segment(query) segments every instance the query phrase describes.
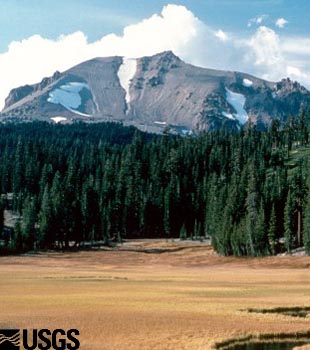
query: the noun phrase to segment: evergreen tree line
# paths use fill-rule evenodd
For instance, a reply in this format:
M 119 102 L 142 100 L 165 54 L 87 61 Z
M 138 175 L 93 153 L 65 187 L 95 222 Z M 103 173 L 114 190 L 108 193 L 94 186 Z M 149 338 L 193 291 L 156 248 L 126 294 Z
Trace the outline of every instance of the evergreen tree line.
M 250 125 L 240 131 L 229 132 L 226 128 L 194 137 L 161 136 L 147 135 L 132 128 L 124 127 L 119 124 L 97 124 L 53 125 L 38 122 L 25 124 L 0 125 L 0 186 L 2 195 L 0 203 L 0 226 L 5 247 L 16 253 L 36 249 L 68 248 L 73 245 L 80 246 L 88 242 L 119 240 L 123 238 L 198 238 L 209 236 L 216 251 L 223 255 L 252 256 L 275 254 L 281 251 L 289 251 L 303 245 L 310 253 L 310 174 L 307 153 L 310 140 L 310 115 L 302 113 L 299 117 L 289 119 L 283 127 L 275 120 L 268 130 L 260 131 Z M 14 230 L 7 236 L 4 231 L 4 209 L 19 213 L 22 219 L 16 223 Z

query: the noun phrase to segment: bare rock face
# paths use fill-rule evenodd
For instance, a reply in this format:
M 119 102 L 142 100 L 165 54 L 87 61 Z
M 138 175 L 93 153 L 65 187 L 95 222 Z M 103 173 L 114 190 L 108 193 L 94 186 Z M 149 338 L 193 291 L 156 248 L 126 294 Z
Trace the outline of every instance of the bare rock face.
M 9 95 L 6 99 L 5 101 L 5 105 L 4 109 L 6 109 L 13 105 L 17 102 L 21 100 L 25 97 L 32 94 L 33 90 L 34 90 L 33 86 L 27 85 L 11 90 Z
M 11 90 L 11 91 L 8 97 L 7 98 L 6 97 L 4 110 L 7 109 L 19 101 L 28 96 L 32 94 L 36 91 L 42 91 L 44 88 L 60 78 L 61 74 L 60 72 L 56 71 L 52 77 L 48 78 L 43 78 L 43 79 L 40 83 L 30 86 L 32 85 L 27 85 Z
M 76 120 L 82 120 L 88 122 L 111 121 L 120 121 L 128 125 L 134 125 L 145 131 L 156 132 L 168 131 L 185 134 L 222 128 L 236 129 L 250 120 L 260 127 L 265 127 L 275 118 L 285 121 L 289 115 L 297 115 L 301 108 L 310 107 L 310 92 L 298 83 L 286 78 L 277 83 L 266 81 L 244 73 L 199 68 L 185 63 L 171 52 L 167 51 L 153 56 L 134 59 L 119 57 L 97 58 L 82 63 L 62 73 L 56 72 L 51 78 L 45 78 L 38 84 L 20 87 L 12 90 L 6 100 L 4 109 L 0 115 L 0 120 L 44 120 L 55 122 L 71 123 Z

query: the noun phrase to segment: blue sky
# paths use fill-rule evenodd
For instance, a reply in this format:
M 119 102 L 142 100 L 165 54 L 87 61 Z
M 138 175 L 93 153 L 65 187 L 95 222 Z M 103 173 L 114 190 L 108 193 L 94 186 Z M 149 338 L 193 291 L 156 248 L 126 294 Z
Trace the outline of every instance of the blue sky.
M 186 62 L 215 69 L 243 71 L 272 81 L 276 81 L 288 76 L 310 88 L 310 0 L 165 0 L 45 0 L 0 0 L 0 110 L 6 97 L 12 88 L 40 81 L 43 77 L 52 75 L 56 70 L 63 71 L 81 62 L 96 56 L 108 56 L 117 55 L 131 57 L 140 57 L 171 49 Z
M 4 52 L 11 41 L 20 40 L 35 34 L 40 34 L 45 37 L 56 39 L 60 34 L 68 34 L 81 29 L 88 37 L 90 41 L 97 40 L 104 35 L 113 32 L 120 34 L 124 26 L 133 23 L 138 22 L 154 13 L 159 13 L 167 1 L 159 0 L 86 0 L 0 0 L 0 52 Z M 251 18 L 265 14 L 270 15 L 269 20 L 282 17 L 287 18 L 289 25 L 283 30 L 294 35 L 310 35 L 310 4 L 309 0 L 185 0 L 183 1 L 173 1 L 174 4 L 184 5 L 203 21 L 214 27 L 220 27 L 227 31 L 240 32 L 247 31 L 247 21 Z

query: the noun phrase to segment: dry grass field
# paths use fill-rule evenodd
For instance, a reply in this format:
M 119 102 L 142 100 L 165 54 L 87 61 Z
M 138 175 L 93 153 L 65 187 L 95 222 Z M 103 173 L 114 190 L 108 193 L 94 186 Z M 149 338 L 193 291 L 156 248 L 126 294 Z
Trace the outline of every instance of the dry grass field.
M 23 328 L 79 328 L 82 350 L 183 350 L 195 350 L 210 349 L 215 341 L 247 334 L 304 331 L 310 329 L 310 320 L 306 318 L 294 318 L 282 315 L 248 313 L 241 310 L 247 308 L 268 308 L 284 306 L 310 306 L 310 257 L 284 257 L 252 259 L 218 257 L 210 247 L 198 244 L 191 244 L 156 242 L 138 242 L 123 247 L 121 251 L 105 251 L 70 253 L 47 253 L 35 255 L 0 258 L 0 328 L 12 327 Z M 171 249 L 163 253 L 146 253 L 145 249 Z M 130 251 L 134 247 L 141 251 Z

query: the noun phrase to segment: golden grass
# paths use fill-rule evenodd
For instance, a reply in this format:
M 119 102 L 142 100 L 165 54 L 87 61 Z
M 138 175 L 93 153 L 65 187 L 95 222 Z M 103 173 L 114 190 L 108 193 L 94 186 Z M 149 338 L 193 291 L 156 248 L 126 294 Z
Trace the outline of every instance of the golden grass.
M 34 256 L 0 257 L 0 328 L 10 327 L 25 328 L 78 328 L 81 333 L 81 350 L 141 350 L 188 350 L 210 349 L 214 343 L 233 337 L 240 337 L 250 334 L 309 331 L 309 319 L 297 318 L 281 315 L 248 313 L 240 310 L 248 308 L 269 308 L 287 306 L 310 306 L 310 259 L 305 257 L 286 257 L 251 259 L 226 258 L 217 256 L 209 247 L 197 245 L 189 245 L 186 249 L 159 254 L 148 254 L 140 252 L 116 251 L 83 252 L 69 254 L 47 253 Z M 179 243 L 141 243 L 136 244 L 139 248 L 148 246 L 177 248 Z

